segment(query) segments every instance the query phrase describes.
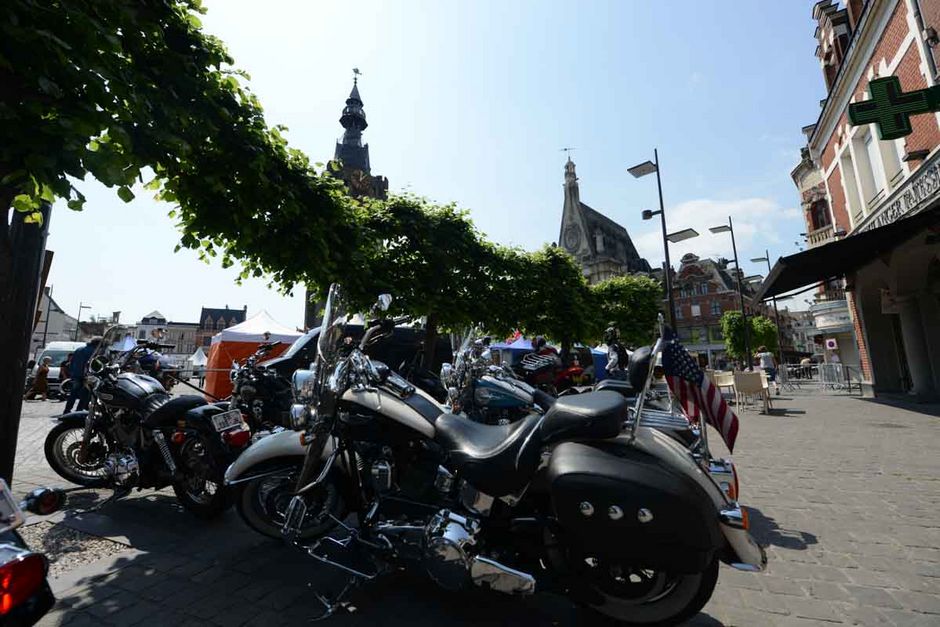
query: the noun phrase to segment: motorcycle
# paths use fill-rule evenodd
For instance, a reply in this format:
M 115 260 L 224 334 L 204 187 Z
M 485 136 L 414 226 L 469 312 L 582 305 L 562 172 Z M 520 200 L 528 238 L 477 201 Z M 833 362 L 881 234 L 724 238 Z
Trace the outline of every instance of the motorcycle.
M 226 472 L 226 484 L 240 492 L 241 513 L 250 526 L 270 536 L 281 536 L 319 562 L 338 569 L 360 584 L 400 566 L 420 568 L 441 587 L 453 590 L 475 586 L 519 596 L 553 590 L 621 624 L 675 624 L 696 614 L 713 594 L 720 560 L 742 570 L 759 571 L 766 566 L 766 555 L 748 534 L 748 514 L 726 496 L 689 451 L 667 435 L 634 422 L 628 433 L 622 430 L 629 408 L 625 397 L 605 390 L 558 399 L 549 410 L 508 425 L 486 425 L 442 411 L 432 400 L 383 364 L 371 361 L 365 351 L 385 333 L 381 320 L 371 324 L 358 345 L 343 337 L 344 312 L 341 289 L 335 284 L 329 291 L 313 369 L 295 373 L 293 383 L 299 403 L 291 411 L 293 430 L 272 435 L 251 446 Z M 269 480 L 281 488 L 276 498 L 262 488 Z M 328 615 L 339 601 L 320 598 Z M 392 298 L 384 294 L 375 310 L 384 311 Z M 355 525 L 346 524 L 349 511 L 357 513 Z M 634 410 L 642 416 L 641 399 Z
M 278 427 L 286 426 L 293 397 L 290 382 L 275 370 L 262 367 L 258 365 L 280 342 L 262 343 L 255 352 L 241 363 L 233 362 L 230 375 L 233 385 L 233 390 L 229 405 L 230 410 L 239 410 L 253 433 L 268 431 Z
M 107 487 L 115 491 L 106 502 L 125 496 L 133 489 L 172 487 L 182 505 L 197 516 L 207 518 L 218 516 L 231 505 L 222 484 L 224 470 L 248 443 L 250 435 L 238 410 L 228 411 L 223 407 L 206 403 L 201 396 L 183 396 L 172 398 L 158 380 L 134 371 L 141 356 L 161 346 L 143 340 L 129 351 L 109 357 L 107 348 L 109 339 L 122 332 L 120 327 L 114 327 L 107 332 L 90 360 L 85 383 L 91 395 L 90 409 L 55 417 L 58 421 L 45 438 L 44 452 L 48 463 L 63 479 L 85 487 Z

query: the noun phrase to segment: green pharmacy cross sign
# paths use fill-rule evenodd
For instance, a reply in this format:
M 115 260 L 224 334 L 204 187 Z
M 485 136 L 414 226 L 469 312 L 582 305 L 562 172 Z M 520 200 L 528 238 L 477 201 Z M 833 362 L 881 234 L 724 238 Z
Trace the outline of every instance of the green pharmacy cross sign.
M 862 102 L 850 104 L 848 110 L 848 117 L 851 125 L 877 124 L 880 140 L 892 140 L 909 135 L 912 131 L 910 116 L 918 114 L 940 111 L 940 85 L 906 93 L 902 91 L 900 80 L 895 76 L 873 79 L 869 84 L 870 99 Z

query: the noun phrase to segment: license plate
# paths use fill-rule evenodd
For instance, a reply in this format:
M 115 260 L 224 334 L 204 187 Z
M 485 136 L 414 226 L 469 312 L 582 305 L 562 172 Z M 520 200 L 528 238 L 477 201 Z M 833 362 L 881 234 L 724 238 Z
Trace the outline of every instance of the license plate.
M 215 428 L 218 432 L 220 432 L 237 427 L 242 425 L 243 422 L 240 410 L 237 409 L 228 411 L 212 416 L 212 421 Z
M 5 481 L 6 480 L 0 479 L 0 533 L 2 533 L 20 526 L 24 522 L 25 518 Z

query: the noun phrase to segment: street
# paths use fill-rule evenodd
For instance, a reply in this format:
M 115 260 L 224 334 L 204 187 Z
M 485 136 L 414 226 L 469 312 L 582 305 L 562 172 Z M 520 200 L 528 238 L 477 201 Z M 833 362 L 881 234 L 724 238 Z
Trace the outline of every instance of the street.
M 771 416 L 743 410 L 735 460 L 741 479 L 741 502 L 749 508 L 752 532 L 768 549 L 769 567 L 765 574 L 747 574 L 722 566 L 716 593 L 693 625 L 808 625 L 813 624 L 940 625 L 940 457 L 936 453 L 940 406 L 920 405 L 917 412 L 870 399 L 796 391 L 776 398 Z M 61 525 L 121 543 L 118 553 L 86 563 L 52 580 L 59 604 L 40 624 L 255 625 L 300 624 L 320 612 L 313 590 L 343 586 L 341 577 L 298 552 L 253 534 L 232 510 L 219 521 L 206 524 L 181 511 L 169 490 L 158 493 L 145 491 L 94 514 L 52 517 Z M 545 596 L 517 599 L 475 591 L 459 594 L 444 592 L 418 573 L 395 575 L 360 587 L 348 598 L 356 611 L 333 616 L 327 625 L 568 625 L 585 624 L 587 616 L 560 598 Z M 47 416 L 63 407 L 57 403 L 25 403 L 13 489 L 18 495 L 38 485 L 62 485 L 43 459 L 42 442 L 50 424 Z M 89 502 L 79 494 L 75 503 Z

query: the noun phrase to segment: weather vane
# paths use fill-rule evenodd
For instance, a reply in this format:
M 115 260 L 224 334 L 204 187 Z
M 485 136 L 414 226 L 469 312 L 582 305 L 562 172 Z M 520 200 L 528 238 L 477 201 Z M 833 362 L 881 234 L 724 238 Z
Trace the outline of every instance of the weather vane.
M 361 74 L 362 74 L 358 68 L 354 68 L 352 69 L 354 76 L 354 84 L 357 84 L 358 78 Z
M 559 150 L 566 152 L 566 157 L 567 155 L 568 160 L 570 160 L 570 152 L 576 149 L 577 148 L 571 147 L 565 147 Z
M 869 100 L 849 104 L 848 117 L 851 125 L 876 124 L 881 140 L 892 140 L 908 135 L 913 131 L 909 117 L 919 114 L 940 111 L 940 85 L 910 92 L 903 92 L 899 78 L 895 75 L 871 80 L 869 84 Z

